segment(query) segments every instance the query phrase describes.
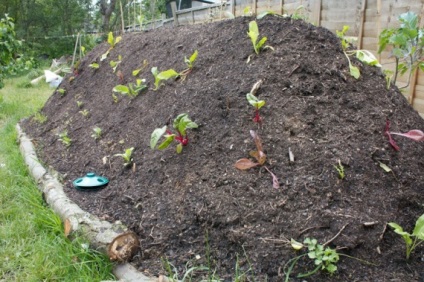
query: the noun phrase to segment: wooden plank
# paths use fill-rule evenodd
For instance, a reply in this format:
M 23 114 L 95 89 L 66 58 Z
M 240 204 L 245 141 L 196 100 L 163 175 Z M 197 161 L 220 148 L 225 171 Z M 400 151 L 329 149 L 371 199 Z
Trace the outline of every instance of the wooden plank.
M 377 34 L 380 34 L 381 32 L 381 0 L 377 0 L 377 18 L 378 16 L 377 23 Z M 381 55 L 379 54 L 377 59 L 380 61 L 381 59 Z
M 325 21 L 321 21 L 321 26 L 326 28 L 335 33 L 337 29 L 338 30 L 342 30 L 344 25 L 354 26 L 355 24 L 355 22 L 341 22 Z M 351 30 L 347 30 L 349 31 L 345 34 L 348 36 L 353 36 L 357 35 Z
M 362 0 L 362 5 L 360 13 L 361 15 L 359 28 L 358 41 L 358 48 L 361 49 L 362 49 L 362 45 L 364 33 L 365 12 L 365 11 L 367 3 L 367 0 Z
M 313 21 L 317 26 L 321 26 L 321 22 L 322 4 L 322 0 L 316 0 L 316 3 L 314 9 L 315 9 L 313 15 Z
M 178 16 L 176 12 L 177 12 L 177 10 L 176 1 L 172 1 L 170 4 L 171 6 L 172 14 L 174 21 L 174 26 L 178 26 Z
M 418 111 L 419 113 L 423 113 L 424 115 L 424 99 L 415 99 L 412 105 L 414 109 Z

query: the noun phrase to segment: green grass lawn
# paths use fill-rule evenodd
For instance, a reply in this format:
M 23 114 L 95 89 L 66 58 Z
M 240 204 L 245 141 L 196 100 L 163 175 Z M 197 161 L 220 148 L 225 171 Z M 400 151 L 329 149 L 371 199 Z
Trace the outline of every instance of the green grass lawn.
M 18 148 L 15 126 L 19 120 L 37 112 L 43 105 L 53 91 L 43 81 L 39 86 L 29 87 L 29 79 L 25 76 L 5 80 L 5 87 L 0 90 L 0 246 L 0 281 L 97 281 L 115 279 L 111 273 L 112 266 L 107 257 L 90 249 L 88 244 L 82 237 L 71 241 L 64 237 L 61 220 L 44 203 L 35 183 L 29 174 Z

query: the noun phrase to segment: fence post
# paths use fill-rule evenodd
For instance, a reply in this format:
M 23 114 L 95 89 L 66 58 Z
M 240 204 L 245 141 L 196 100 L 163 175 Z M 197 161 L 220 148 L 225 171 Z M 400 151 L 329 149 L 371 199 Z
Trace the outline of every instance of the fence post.
M 411 79 L 409 87 L 409 91 L 408 100 L 411 105 L 414 103 L 416 88 L 418 78 L 419 74 L 419 67 L 417 67 L 411 77 Z M 422 4 L 419 21 L 419 25 L 420 29 L 423 28 L 424 24 L 423 15 L 424 17 L 424 4 Z
M 177 10 L 176 1 L 172 1 L 171 3 L 170 1 L 171 11 L 172 9 L 172 14 L 174 21 L 174 26 L 178 26 L 179 25 L 178 21 Z
M 364 26 L 365 18 L 365 13 L 367 5 L 367 0 L 362 0 L 362 5 L 360 13 L 361 17 L 360 18 L 359 32 L 358 37 L 358 49 L 362 49 L 363 41 Z
M 321 14 L 322 4 L 322 0 L 314 0 L 316 1 L 315 8 L 314 16 L 313 17 L 316 22 L 316 26 L 320 26 L 321 24 Z

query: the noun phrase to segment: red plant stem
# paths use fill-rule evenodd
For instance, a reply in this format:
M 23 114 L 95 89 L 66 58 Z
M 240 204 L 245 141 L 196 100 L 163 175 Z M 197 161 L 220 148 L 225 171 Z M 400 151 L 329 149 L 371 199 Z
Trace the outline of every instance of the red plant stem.
M 260 109 L 256 108 L 255 113 L 255 115 L 253 119 L 254 122 L 259 123 L 263 120 L 262 119 L 259 114 L 259 110 Z
M 187 133 L 186 136 L 184 136 L 177 130 L 179 137 L 178 135 L 175 139 L 184 146 L 186 146 L 187 145 L 189 140 L 188 141 L 188 137 Z
M 390 145 L 397 151 L 401 150 L 400 149 L 396 143 L 393 139 L 390 133 L 390 121 L 388 120 L 386 120 L 386 124 L 384 134 L 388 137 Z

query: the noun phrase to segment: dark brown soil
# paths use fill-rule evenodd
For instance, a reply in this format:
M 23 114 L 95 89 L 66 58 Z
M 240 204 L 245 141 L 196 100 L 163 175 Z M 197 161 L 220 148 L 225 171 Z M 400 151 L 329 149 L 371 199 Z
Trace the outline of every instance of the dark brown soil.
M 392 131 L 424 130 L 424 121 L 394 86 L 388 90 L 380 69 L 352 60 L 362 71 L 358 81 L 349 75 L 348 64 L 337 38 L 330 31 L 299 21 L 268 16 L 258 22 L 261 36 L 266 36 L 274 51 L 267 49 L 246 63 L 247 58 L 255 52 L 247 35 L 249 17 L 209 24 L 165 29 L 125 36 L 96 71 L 89 64 L 100 59 L 109 46 L 105 43 L 95 48 L 80 64 L 78 74 L 72 82 L 67 76 L 60 87 L 67 90 L 65 96 L 55 91 L 41 112 L 49 118 L 43 125 L 30 118 L 23 122 L 24 130 L 33 137 L 43 161 L 62 174 L 67 194 L 84 209 L 106 220 L 121 221 L 138 234 L 141 242 L 141 250 L 131 262 L 142 271 L 151 275 L 164 274 L 160 258 L 166 258 L 181 271 L 194 265 L 207 265 L 224 281 L 233 281 L 237 262 L 242 271 L 252 268 L 247 281 L 284 281 L 284 264 L 298 254 L 285 241 L 291 238 L 301 241 L 308 237 L 315 238 L 322 243 L 329 241 L 344 227 L 343 231 L 328 245 L 342 253 L 374 264 L 370 265 L 342 256 L 336 274 L 317 273 L 306 281 L 424 281 L 424 249 L 421 245 L 406 262 L 404 241 L 385 224 L 393 220 L 412 232 L 415 221 L 424 211 L 424 142 L 419 143 L 399 136 L 394 137 L 400 148 L 397 153 L 390 145 L 384 131 L 386 120 L 390 120 Z M 180 113 L 186 113 L 199 125 L 199 129 L 189 130 L 190 142 L 179 155 L 175 151 L 175 144 L 163 151 L 151 150 L 149 146 L 152 131 L 167 124 Z M 127 83 L 136 81 L 131 72 L 142 66 L 145 59 L 149 64 L 139 76 L 147 79 L 149 89 L 133 99 L 118 94 L 119 102 L 114 102 L 111 89 L 121 81 L 109 65 L 109 60 L 116 60 L 122 54 L 122 62 L 118 67 Z M 267 158 L 266 166 L 280 179 L 280 189 L 273 188 L 271 176 L 263 166 L 240 172 L 233 166 L 237 160 L 248 156 L 255 146 L 249 133 L 253 129 L 261 137 Z M 151 68 L 184 70 L 185 66 L 183 58 L 192 54 L 196 49 L 200 54 L 194 68 L 185 81 L 168 81 L 157 91 L 153 91 Z M 90 193 L 74 190 L 71 181 L 92 171 L 108 177 L 111 182 L 105 189 Z M 264 81 L 257 95 L 268 103 L 260 111 L 263 118 L 261 126 L 253 122 L 254 109 L 247 102 L 246 95 L 260 78 Z M 123 167 L 123 159 L 113 156 L 133 146 L 135 169 Z M 301 259 L 292 274 L 304 273 L 314 268 L 310 261 Z M 57 134 L 66 130 L 72 141 L 69 149 L 60 142 Z M 340 159 L 347 176 L 341 181 L 334 167 Z M 103 133 L 99 141 L 91 137 L 95 126 L 101 127 Z M 386 164 L 394 173 L 386 173 L 380 166 L 379 162 Z M 288 153 L 290 147 L 296 162 L 290 163 Z M 82 109 L 77 106 L 77 100 L 83 103 Z M 207 274 L 203 271 L 194 281 Z M 81 110 L 86 110 L 90 113 L 85 117 Z M 107 165 L 101 160 L 107 155 Z M 376 223 L 367 227 L 366 222 Z

